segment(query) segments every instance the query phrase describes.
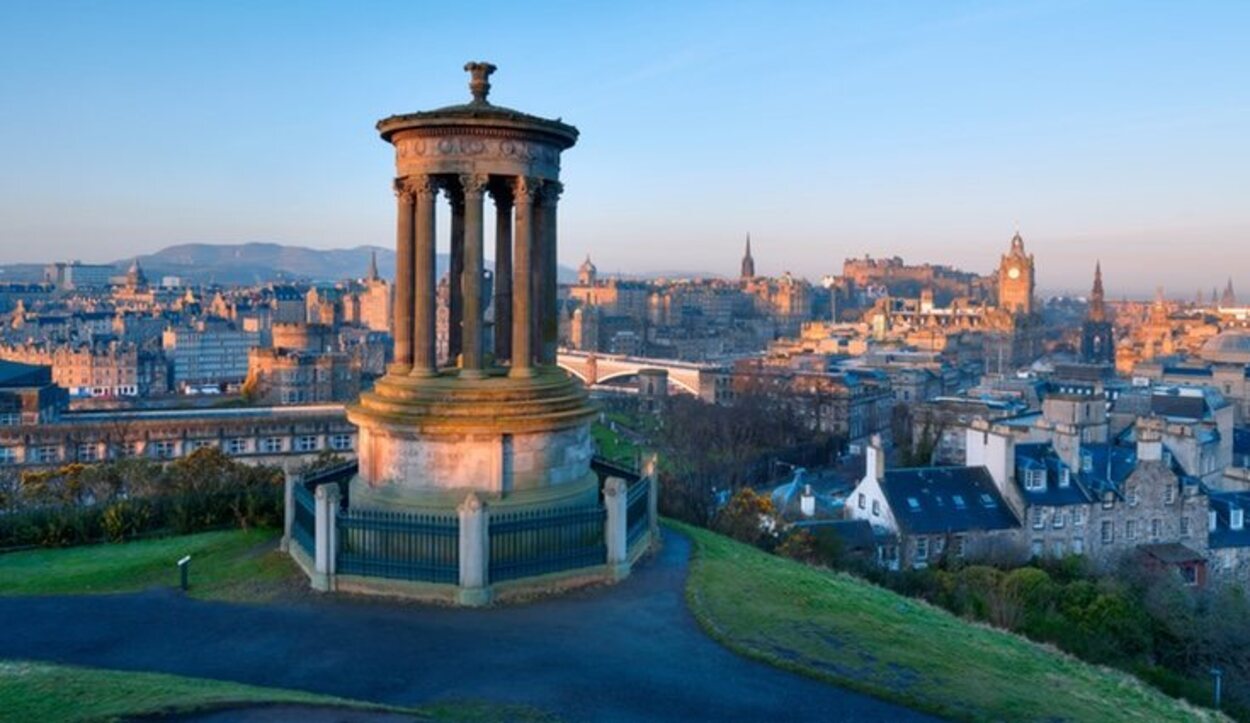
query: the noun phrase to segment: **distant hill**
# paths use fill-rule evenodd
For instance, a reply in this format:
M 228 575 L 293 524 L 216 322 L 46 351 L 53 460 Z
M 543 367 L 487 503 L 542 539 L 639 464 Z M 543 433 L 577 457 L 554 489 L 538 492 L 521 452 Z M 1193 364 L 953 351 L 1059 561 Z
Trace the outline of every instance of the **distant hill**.
M 379 272 L 383 278 L 393 278 L 395 265 L 395 254 L 392 249 L 366 245 L 345 249 L 318 249 L 267 243 L 220 244 L 193 243 L 170 246 L 152 254 L 140 255 L 138 259 L 148 278 L 154 282 L 167 275 L 180 276 L 186 284 L 215 283 L 229 285 L 250 285 L 278 281 L 307 281 L 330 282 L 350 278 L 360 278 L 366 274 L 372 252 L 376 252 Z M 441 253 L 438 258 L 438 274 L 445 274 L 448 264 L 447 256 Z M 573 270 L 561 266 L 560 275 L 562 280 L 576 277 Z M 133 257 L 114 262 L 122 269 L 129 267 Z

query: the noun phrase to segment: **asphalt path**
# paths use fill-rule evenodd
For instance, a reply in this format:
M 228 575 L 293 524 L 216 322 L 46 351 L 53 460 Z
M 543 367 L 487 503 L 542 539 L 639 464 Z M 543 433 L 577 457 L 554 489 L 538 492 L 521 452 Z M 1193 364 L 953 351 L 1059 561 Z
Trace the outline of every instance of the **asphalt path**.
M 681 535 L 666 530 L 662 550 L 619 585 L 588 589 L 528 604 L 472 610 L 358 599 L 318 598 L 289 604 L 242 605 L 192 600 L 171 589 L 102 596 L 0 597 L 0 657 L 174 674 L 309 691 L 391 704 L 416 705 L 441 700 L 467 699 L 530 705 L 573 721 L 773 721 L 917 721 L 934 719 L 914 711 L 739 657 L 703 634 L 684 603 L 683 590 L 692 543 Z

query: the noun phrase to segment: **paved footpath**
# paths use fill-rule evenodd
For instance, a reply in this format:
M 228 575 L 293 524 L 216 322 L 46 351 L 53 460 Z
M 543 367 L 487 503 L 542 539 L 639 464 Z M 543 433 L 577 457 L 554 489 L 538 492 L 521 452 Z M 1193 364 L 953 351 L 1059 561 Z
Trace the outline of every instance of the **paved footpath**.
M 0 599 L 0 658 L 41 660 L 127 670 L 153 671 L 304 690 L 384 703 L 414 705 L 441 699 L 471 699 L 532 705 L 571 721 L 786 720 L 918 721 L 931 719 L 916 712 L 741 658 L 704 635 L 684 604 L 683 593 L 691 541 L 666 530 L 663 550 L 624 582 L 525 605 L 467 610 L 388 602 L 325 598 L 286 605 L 240 605 L 192 600 L 168 589 L 119 595 Z

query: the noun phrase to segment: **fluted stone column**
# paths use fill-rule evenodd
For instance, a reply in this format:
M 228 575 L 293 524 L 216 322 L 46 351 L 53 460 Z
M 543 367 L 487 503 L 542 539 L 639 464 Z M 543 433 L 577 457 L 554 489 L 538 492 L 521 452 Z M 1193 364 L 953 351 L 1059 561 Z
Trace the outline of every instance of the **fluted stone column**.
M 495 342 L 494 355 L 497 363 L 511 357 L 512 284 L 512 196 L 509 189 L 497 186 L 492 192 L 496 208 L 494 297 L 495 311 Z
M 544 284 L 542 299 L 543 303 L 539 310 L 542 345 L 539 349 L 542 364 L 552 365 L 556 363 L 559 334 L 558 309 L 558 256 L 557 233 L 557 209 L 559 197 L 564 187 L 557 181 L 547 181 L 543 187 L 543 273 L 539 274 Z
M 453 183 L 448 185 L 448 194 L 451 206 L 449 284 L 449 307 L 448 348 L 449 364 L 456 365 L 462 350 L 463 329 L 462 331 L 464 302 L 463 295 L 464 251 L 464 199 L 460 188 Z
M 406 179 L 396 179 L 394 185 L 397 202 L 396 275 L 396 298 L 394 312 L 394 363 L 397 371 L 406 372 L 411 368 L 413 361 L 412 328 L 413 302 L 414 218 L 414 198 Z
M 513 377 L 529 377 L 535 374 L 533 366 L 532 330 L 534 309 L 532 295 L 535 266 L 533 255 L 534 218 L 534 202 L 538 189 L 538 180 L 528 177 L 517 177 L 514 189 L 515 221 L 515 241 L 513 275 L 512 363 L 509 375 Z
M 532 274 L 530 275 L 533 310 L 531 325 L 531 344 L 536 364 L 543 364 L 543 313 L 547 305 L 546 295 L 547 287 L 545 276 L 547 271 L 545 262 L 547 237 L 546 226 L 545 182 L 540 181 L 538 191 L 535 196 L 532 219 Z
M 418 180 L 413 186 L 415 201 L 415 256 L 412 266 L 414 270 L 409 292 L 413 297 L 414 316 L 412 324 L 412 338 L 413 352 L 411 373 L 415 376 L 434 376 L 437 372 L 437 363 L 435 337 L 436 333 L 436 304 L 437 284 L 435 264 L 436 258 L 436 238 L 435 209 L 437 188 L 428 176 Z
M 462 277 L 463 315 L 461 377 L 470 379 L 483 377 L 483 273 L 484 269 L 483 248 L 484 240 L 483 197 L 489 177 L 483 174 L 465 174 L 460 176 L 463 204 L 463 251 L 464 267 Z

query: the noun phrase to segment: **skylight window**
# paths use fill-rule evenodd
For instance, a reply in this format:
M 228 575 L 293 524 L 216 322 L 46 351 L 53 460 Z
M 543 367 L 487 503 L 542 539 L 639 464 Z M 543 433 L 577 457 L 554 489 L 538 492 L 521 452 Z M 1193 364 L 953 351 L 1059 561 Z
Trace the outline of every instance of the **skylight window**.
M 919 511 L 920 507 L 919 501 L 913 497 L 908 497 L 907 501 L 909 508 L 913 511 Z
M 962 495 L 952 495 L 952 500 L 956 508 L 961 510 L 966 509 L 966 503 Z
M 995 508 L 997 504 L 993 497 L 987 493 L 982 493 L 980 497 L 981 502 L 983 506 L 990 509 Z

